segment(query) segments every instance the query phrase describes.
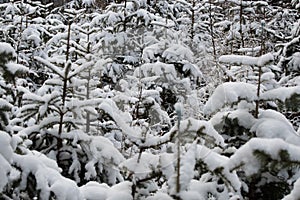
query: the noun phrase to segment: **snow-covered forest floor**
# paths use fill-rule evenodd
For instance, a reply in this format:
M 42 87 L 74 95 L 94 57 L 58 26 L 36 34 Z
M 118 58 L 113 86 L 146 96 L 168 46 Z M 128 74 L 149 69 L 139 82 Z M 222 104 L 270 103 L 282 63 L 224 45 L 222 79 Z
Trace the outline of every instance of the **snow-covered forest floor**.
M 295 200 L 300 199 L 300 18 L 300 1 L 202 0 L 118 0 L 112 1 L 94 0 L 74 0 L 59 7 L 34 1 L 21 1 L 0 3 L 0 199 L 119 200 L 137 199 L 142 200 L 242 200 Z

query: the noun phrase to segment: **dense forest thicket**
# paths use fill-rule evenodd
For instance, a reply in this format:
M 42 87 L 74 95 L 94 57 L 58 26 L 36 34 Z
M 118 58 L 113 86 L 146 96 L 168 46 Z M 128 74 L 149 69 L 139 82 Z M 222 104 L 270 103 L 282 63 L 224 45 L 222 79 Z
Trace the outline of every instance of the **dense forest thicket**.
M 300 198 L 300 0 L 270 1 L 228 0 L 129 0 L 121 1 L 90 0 L 56 1 L 54 3 L 24 0 L 0 3 L 0 199 L 120 200 L 142 199 L 149 200 L 216 200 L 273 200 L 277 199 L 294 200 Z

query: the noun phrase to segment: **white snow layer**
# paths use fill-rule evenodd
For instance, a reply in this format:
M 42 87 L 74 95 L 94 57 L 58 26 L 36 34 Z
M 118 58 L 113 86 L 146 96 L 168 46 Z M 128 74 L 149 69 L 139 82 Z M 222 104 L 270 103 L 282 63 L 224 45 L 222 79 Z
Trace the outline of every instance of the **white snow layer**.
M 163 52 L 162 57 L 163 57 L 167 60 L 178 61 L 184 60 L 193 61 L 193 52 L 189 49 L 183 46 L 184 45 L 177 44 L 173 44 Z
M 253 65 L 262 67 L 274 60 L 274 57 L 270 52 L 259 57 L 255 57 L 239 55 L 224 55 L 219 58 L 219 62 L 224 63 L 240 65 Z
M 219 112 L 214 115 L 210 120 L 211 123 L 216 130 L 222 130 L 224 125 L 224 118 L 226 117 L 232 120 L 237 118 L 239 126 L 244 127 L 247 129 L 250 129 L 256 121 L 256 119 L 250 114 L 248 110 L 244 109 L 239 109 L 237 110 L 225 112 Z
M 197 120 L 193 118 L 188 118 L 188 119 L 181 121 L 180 128 L 180 134 L 184 136 L 185 138 L 188 137 L 194 139 L 195 139 L 196 136 L 201 137 L 202 137 L 208 140 L 212 140 L 212 143 L 215 143 L 216 145 L 225 146 L 224 140 L 222 136 L 216 131 L 210 122 L 205 121 L 201 120 Z
M 197 145 L 196 154 L 196 160 L 200 160 L 204 162 L 209 170 L 210 171 L 214 172 L 215 171 L 220 171 L 217 173 L 220 173 L 223 178 L 224 182 L 226 182 L 233 192 L 234 191 L 239 191 L 241 187 L 241 183 L 236 173 L 231 171 L 230 170 L 227 166 L 230 161 L 227 157 L 221 155 L 202 145 Z
M 162 54 L 163 52 L 164 47 L 165 49 L 166 43 L 162 42 L 160 42 L 158 43 L 152 44 L 147 47 L 144 48 L 142 56 L 143 60 L 147 63 L 149 63 L 154 60 L 155 60 L 155 56 L 159 54 Z
M 2 42 L 0 42 L 0 54 L 4 53 L 7 54 L 13 54 L 11 55 L 16 56 L 15 50 L 14 49 L 10 44 Z
M 300 95 L 300 86 L 295 86 L 293 87 L 282 87 L 270 90 L 265 92 L 261 94 L 260 99 L 265 100 L 272 100 L 276 99 L 281 101 L 284 102 L 288 99 L 291 98 L 292 95 L 296 94 Z
M 212 95 L 208 100 L 204 107 L 204 113 L 207 114 L 211 114 L 216 111 L 220 109 L 224 106 L 228 104 L 231 105 L 231 104 L 239 102 L 241 100 L 245 100 L 251 102 L 256 100 L 257 98 L 257 87 L 254 85 L 249 83 L 237 82 L 228 82 L 222 84 L 218 86 Z
M 126 200 L 131 200 L 133 199 L 131 195 L 131 189 L 132 183 L 125 181 L 110 187 L 106 184 L 101 184 L 96 182 L 90 181 L 92 182 L 89 182 L 85 185 L 80 187 L 80 190 L 83 196 L 83 199 L 90 200 L 121 200 L 119 199 Z
M 97 182 L 91 181 L 86 184 L 80 187 L 80 189 L 82 193 L 84 198 L 90 200 L 106 200 L 107 196 L 107 191 L 109 188 L 109 186 L 107 184 L 103 183 L 101 184 Z
M 118 108 L 114 101 L 110 100 L 111 99 L 107 99 L 101 103 L 98 107 L 101 111 L 102 110 L 110 116 L 121 129 L 123 133 L 129 137 L 129 139 L 136 140 L 138 140 L 142 138 L 141 133 L 141 131 L 137 128 L 130 127 L 128 123 L 125 120 L 127 119 L 124 117 L 125 113 L 121 112 Z
M 115 167 L 117 166 L 122 162 L 125 160 L 122 154 L 114 147 L 112 142 L 108 139 L 104 137 L 100 136 L 93 136 L 95 137 L 91 138 L 91 142 L 89 145 L 90 150 L 93 157 L 93 159 L 87 163 L 85 167 L 87 171 L 85 175 L 86 178 L 89 179 L 96 176 L 96 172 L 95 165 L 97 164 L 100 169 L 105 168 L 106 170 L 110 170 L 112 173 L 110 178 L 112 183 L 114 183 L 116 179 L 117 174 L 113 172 L 115 172 L 120 171 Z
M 0 99 L 0 109 L 8 108 L 11 109 L 13 107 L 10 103 L 5 100 L 1 98 Z
M 254 124 L 250 130 L 251 132 L 255 132 L 257 137 L 268 138 L 280 138 L 287 142 L 291 144 L 300 145 L 300 137 L 296 132 L 291 124 L 285 117 L 285 116 L 278 112 L 273 110 L 263 110 L 265 111 L 260 111 L 260 114 L 258 119 L 255 124 Z
M 34 175 L 36 179 L 37 184 L 36 188 L 41 190 L 41 195 L 40 193 L 42 199 L 48 199 L 51 191 L 53 192 L 57 198 L 63 200 L 82 199 L 81 194 L 75 182 L 62 176 L 60 173 L 60 170 L 54 160 L 51 160 L 44 155 L 40 153 L 34 153 L 26 155 L 21 155 L 15 154 L 13 158 L 15 163 L 22 171 L 22 180 L 20 184 L 22 188 L 26 188 L 27 181 L 27 177 L 30 173 Z
M 190 181 L 189 190 L 185 192 L 182 192 L 180 196 L 181 196 L 183 200 L 207 200 L 208 198 L 208 194 L 210 193 L 215 195 L 216 199 L 230 199 L 228 192 L 226 189 L 221 193 L 217 191 L 219 186 L 218 185 L 216 182 L 207 182 L 203 180 L 197 181 L 199 180 L 192 180 L 191 183 Z
M 158 169 L 159 161 L 160 160 L 159 155 L 154 155 L 150 153 L 144 152 L 140 154 L 137 154 L 131 158 L 127 159 L 127 160 L 120 164 L 120 167 L 124 167 L 128 169 L 129 171 L 134 172 L 135 176 L 137 179 L 141 179 L 145 178 L 150 174 L 157 169 Z
M 260 169 L 263 168 L 261 160 L 253 153 L 256 151 L 260 151 L 270 156 L 271 159 L 276 161 L 281 162 L 281 158 L 280 154 L 283 150 L 288 152 L 290 160 L 299 162 L 300 158 L 300 147 L 295 145 L 290 144 L 286 142 L 281 139 L 273 138 L 275 139 L 261 138 L 253 138 L 237 150 L 230 158 L 226 165 L 231 171 L 237 168 L 243 168 L 247 176 L 250 176 L 259 172 Z
M 170 64 L 166 64 L 161 62 L 158 62 L 154 63 L 147 63 L 135 69 L 134 74 L 135 77 L 142 77 L 140 78 L 154 76 L 165 77 L 167 81 L 168 80 L 174 80 L 177 75 L 174 65 Z

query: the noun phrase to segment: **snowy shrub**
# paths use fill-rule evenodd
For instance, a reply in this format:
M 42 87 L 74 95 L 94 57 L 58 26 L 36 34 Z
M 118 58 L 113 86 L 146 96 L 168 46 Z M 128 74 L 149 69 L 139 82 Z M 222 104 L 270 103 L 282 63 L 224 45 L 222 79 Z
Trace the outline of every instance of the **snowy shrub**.
M 210 114 L 222 108 L 227 105 L 230 106 L 237 104 L 243 100 L 247 101 L 248 102 L 252 102 L 256 100 L 257 98 L 257 93 L 256 95 L 257 90 L 256 86 L 252 84 L 240 82 L 229 82 L 221 85 L 217 87 L 213 94 L 206 103 L 205 107 L 204 108 L 205 113 Z
M 213 1 L 179 0 L 175 1 L 123 0 L 108 1 L 98 0 L 74 0 L 56 8 L 57 2 L 44 5 L 40 2 L 27 1 L 0 3 L 0 195 L 0 199 L 38 199 L 153 200 L 166 199 L 189 200 L 283 199 L 298 199 L 299 193 L 299 117 L 299 0 L 287 1 Z
M 245 181 L 248 186 L 247 192 L 250 197 L 271 198 L 281 199 L 284 195 L 289 193 L 290 189 L 289 183 L 294 181 L 295 177 L 287 172 L 289 171 L 295 173 L 300 163 L 299 164 L 298 146 L 289 144 L 281 139 L 271 139 L 253 138 L 235 152 L 235 154 L 231 156 L 227 165 L 230 170 L 236 169 L 236 170 L 245 172 Z

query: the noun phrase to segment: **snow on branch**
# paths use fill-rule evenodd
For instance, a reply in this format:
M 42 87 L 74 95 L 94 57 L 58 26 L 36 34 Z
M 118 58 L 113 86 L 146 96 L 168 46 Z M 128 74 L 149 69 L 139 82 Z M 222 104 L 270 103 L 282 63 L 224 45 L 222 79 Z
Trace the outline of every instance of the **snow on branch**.
M 300 36 L 298 36 L 294 38 L 290 41 L 284 44 L 283 43 L 284 47 L 282 53 L 284 56 L 287 56 L 288 52 L 288 49 L 292 46 L 300 42 Z
M 132 183 L 127 181 L 122 182 L 115 185 L 111 187 L 104 183 L 100 183 L 93 181 L 91 181 L 86 184 L 80 187 L 80 190 L 83 196 L 83 199 L 96 199 L 100 200 L 105 199 L 109 200 L 117 199 L 128 200 L 132 200 L 131 191 Z
M 10 144 L 11 144 L 11 139 L 8 133 L 0 131 L 0 169 L 1 167 L 0 174 L 0 195 L 3 190 L 5 186 L 8 182 L 9 177 L 6 175 L 11 171 L 11 167 L 10 164 L 12 161 L 13 150 Z
M 174 80 L 177 76 L 177 74 L 174 65 L 170 64 L 166 64 L 158 61 L 159 62 L 153 63 L 146 63 L 139 67 L 135 69 L 134 74 L 135 77 L 142 77 L 140 78 L 154 76 L 164 77 L 168 80 Z
M 282 101 L 280 102 L 285 102 L 286 100 L 291 98 L 294 94 L 300 95 L 300 86 L 296 86 L 292 87 L 282 87 L 274 89 L 267 91 L 262 94 L 261 93 L 260 99 L 265 100 L 272 100 L 276 99 Z
M 214 173 L 221 175 L 222 179 L 230 185 L 227 186 L 231 186 L 232 191 L 239 191 L 241 187 L 241 183 L 236 173 L 234 172 L 230 172 L 227 164 L 225 163 L 230 163 L 230 160 L 226 157 L 221 155 L 202 145 L 197 145 L 196 152 L 196 160 L 202 160 L 205 164 L 208 170 Z
M 259 57 L 246 56 L 242 55 L 224 55 L 219 58 L 219 62 L 223 63 L 241 65 L 246 65 L 259 66 L 261 67 L 273 61 L 274 59 L 273 55 L 270 52 Z
M 208 143 L 209 141 L 211 142 L 221 146 L 222 147 L 226 146 L 225 145 L 223 137 L 215 130 L 210 122 L 205 121 L 201 120 L 197 120 L 193 118 L 188 118 L 188 119 L 181 121 L 180 130 L 180 134 L 181 132 L 184 136 L 185 134 L 185 138 L 190 137 L 190 138 L 201 137 L 205 138 L 207 141 Z
M 140 139 L 142 138 L 141 134 L 141 130 L 131 127 L 127 124 L 127 120 L 125 114 L 120 111 L 115 103 L 115 102 L 112 101 L 108 99 L 104 101 L 97 107 L 101 110 L 110 116 L 114 121 L 120 128 L 124 134 L 128 136 L 131 140 L 135 141 Z
M 13 107 L 10 103 L 5 100 L 1 98 L 0 99 L 0 110 L 9 110 Z
M 291 144 L 298 145 L 300 145 L 300 136 L 298 135 L 289 121 L 284 115 L 276 111 L 272 110 L 262 110 L 264 111 L 260 111 L 260 114 L 258 119 L 255 123 L 250 130 L 251 132 L 255 132 L 255 133 L 257 137 L 266 138 L 280 138 L 287 142 Z
M 166 43 L 162 42 L 157 42 L 159 43 L 152 44 L 148 46 L 143 49 L 142 58 L 146 63 L 153 62 L 151 61 L 155 60 L 156 55 L 161 55 L 163 52 L 164 47 L 165 49 Z
M 260 152 L 268 156 L 269 157 L 268 161 L 269 163 L 269 159 L 276 162 L 291 162 L 300 164 L 300 146 L 292 145 L 286 142 L 281 139 L 275 138 L 271 139 L 261 138 L 252 138 L 252 139 L 236 151 L 234 155 L 231 156 L 226 165 L 230 170 L 234 170 L 238 168 L 243 168 L 247 177 L 259 173 L 265 167 L 265 165 L 258 156 L 257 153 Z M 286 156 L 283 157 L 284 154 L 286 154 L 289 160 L 286 160 Z
M 54 73 L 58 75 L 62 78 L 64 78 L 64 72 L 56 66 L 45 59 L 37 56 L 33 57 L 38 61 L 43 64 L 48 68 Z
M 150 153 L 144 152 L 141 155 L 137 154 L 131 158 L 128 159 L 120 164 L 120 167 L 125 168 L 130 171 L 134 173 L 136 178 L 139 180 L 139 179 L 143 179 L 147 177 L 152 173 L 159 169 L 161 164 L 160 165 L 160 160 L 161 160 L 159 155 L 154 155 Z M 169 163 L 170 165 L 173 163 Z
M 50 159 L 44 154 L 37 151 L 31 151 L 26 148 L 26 154 L 21 155 L 14 152 L 16 142 L 21 142 L 16 138 L 20 137 L 11 137 L 8 133 L 0 131 L 0 194 L 6 186 L 14 181 L 18 180 L 18 191 L 26 190 L 30 185 L 37 190 L 38 198 L 41 199 L 48 199 L 52 197 L 59 200 L 72 200 L 95 199 L 99 199 L 99 197 L 103 197 L 103 199 L 115 199 L 132 200 L 131 189 L 132 183 L 126 181 L 117 184 L 111 187 L 105 184 L 90 182 L 80 187 L 72 180 L 61 175 L 61 168 L 59 168 L 55 160 Z M 115 166 L 116 166 L 124 160 L 123 156 L 114 148 L 112 143 L 108 139 L 101 136 L 94 137 L 85 135 L 80 131 L 73 131 L 67 136 L 75 138 L 74 144 L 78 140 L 90 138 L 91 142 L 90 147 L 92 151 L 92 155 L 93 160 L 98 160 L 98 162 L 106 162 L 107 164 L 113 162 Z M 8 174 L 13 172 L 15 180 L 11 180 Z M 105 170 L 110 174 L 109 167 L 113 170 L 112 166 L 108 166 Z M 34 178 L 35 185 L 33 185 L 29 176 Z
M 138 18 L 144 20 L 144 21 L 146 25 L 150 24 L 150 22 L 152 22 L 155 17 L 155 15 L 152 15 L 154 14 L 148 12 L 148 11 L 144 9 L 140 9 L 138 10 L 134 13 L 137 17 Z
M 193 119 L 194 118 L 189 118 L 187 119 L 181 121 L 180 129 L 180 133 L 185 137 L 183 137 L 186 142 L 190 142 L 195 140 L 195 138 L 202 138 L 216 146 L 224 147 L 225 145 L 224 139 L 222 137 L 214 128 L 211 123 L 206 121 Z M 145 142 L 139 145 L 141 147 L 145 148 L 158 146 L 167 142 L 171 141 L 178 131 L 178 126 L 174 124 L 174 127 L 167 133 L 160 137 L 161 136 L 149 136 L 147 137 Z
M 231 121 L 236 120 L 239 126 L 244 127 L 247 129 L 250 129 L 256 121 L 252 114 L 249 113 L 247 109 L 237 109 L 237 110 L 221 112 L 216 113 L 210 120 L 210 121 L 214 128 L 218 131 L 223 129 L 225 125 L 224 123 L 224 119 L 230 119 Z
M 22 188 L 26 189 L 27 182 L 27 178 L 31 173 L 36 179 L 37 184 L 36 189 L 40 190 L 40 197 L 43 199 L 49 199 L 51 191 L 55 194 L 56 198 L 59 199 L 72 200 L 70 199 L 78 200 L 82 199 L 80 191 L 75 182 L 62 176 L 56 162 L 48 158 L 44 155 L 35 151 L 30 154 L 26 155 L 22 155 L 14 154 L 13 158 L 15 165 L 19 167 L 22 171 L 22 180 L 20 184 Z
M 2 53 L 8 54 L 12 54 L 15 58 L 16 56 L 16 54 L 14 49 L 10 44 L 2 42 L 0 42 L 0 54 L 4 54 Z
M 90 138 L 90 141 L 86 147 L 87 148 L 91 158 L 92 158 L 85 166 L 86 171 L 85 176 L 85 180 L 89 180 L 98 176 L 99 171 L 103 173 L 104 171 L 108 174 L 109 178 L 109 183 L 114 185 L 117 181 L 117 178 L 120 182 L 124 179 L 120 177 L 118 166 L 118 165 L 125 160 L 125 159 L 121 153 L 115 148 L 112 142 L 108 139 L 104 137 L 100 136 L 88 137 L 84 136 L 84 134 L 80 134 L 87 138 Z M 75 139 L 77 140 L 76 135 L 74 135 L 74 138 L 73 143 Z
M 191 50 L 184 46 L 180 44 L 173 44 L 163 52 L 162 57 L 169 61 L 175 61 L 184 60 L 193 61 L 193 52 Z
M 211 114 L 216 111 L 220 109 L 227 104 L 233 104 L 238 102 L 241 100 L 245 100 L 251 102 L 255 101 L 257 98 L 257 89 L 255 85 L 249 83 L 237 82 L 229 82 L 225 83 L 222 83 L 224 84 L 218 86 L 212 95 L 208 100 L 204 107 L 204 113 L 207 114 Z

